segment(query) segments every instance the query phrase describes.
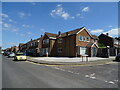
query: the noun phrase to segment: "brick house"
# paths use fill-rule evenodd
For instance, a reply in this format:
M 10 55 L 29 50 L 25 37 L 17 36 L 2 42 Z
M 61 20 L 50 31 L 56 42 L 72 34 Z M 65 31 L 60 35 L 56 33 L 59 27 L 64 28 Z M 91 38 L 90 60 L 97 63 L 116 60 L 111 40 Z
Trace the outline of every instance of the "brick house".
M 21 51 L 19 52 L 23 52 L 26 56 L 27 44 L 26 42 L 25 44 L 21 45 Z
M 42 40 L 42 47 L 40 51 L 41 51 L 40 54 L 40 56 L 47 56 L 45 55 L 53 56 L 53 53 L 54 55 L 56 48 L 55 50 L 56 46 L 55 48 L 55 42 L 57 38 L 55 38 L 59 35 L 50 33 L 45 32 L 45 33 Z
M 43 38 L 42 34 L 41 37 L 33 40 L 31 39 L 32 40 L 27 43 L 27 55 L 34 56 L 40 56 L 40 52 L 42 45 L 42 36 Z
M 58 32 L 58 34 L 47 33 L 47 31 L 45 34 L 42 41 L 42 49 L 41 47 L 42 55 L 44 56 L 48 55 L 49 56 L 63 56 L 72 57 L 81 56 L 83 54 L 87 54 L 89 56 L 96 56 L 98 45 L 98 39 L 94 38 L 87 30 L 85 27 L 84 27 L 77 29 L 67 32 L 64 33 Z
M 22 49 L 22 45 L 25 43 L 19 43 L 18 47 L 19 51 L 18 49 L 19 53 Z
M 109 36 L 108 33 L 104 34 L 103 33 L 98 36 L 99 40 L 99 44 L 100 43 L 104 44 L 107 48 L 107 46 L 110 46 L 110 48 L 116 47 L 120 47 L 120 39 L 118 38 L 114 38 Z
M 11 48 L 11 52 L 12 52 L 16 53 L 19 49 L 17 46 L 12 46 Z

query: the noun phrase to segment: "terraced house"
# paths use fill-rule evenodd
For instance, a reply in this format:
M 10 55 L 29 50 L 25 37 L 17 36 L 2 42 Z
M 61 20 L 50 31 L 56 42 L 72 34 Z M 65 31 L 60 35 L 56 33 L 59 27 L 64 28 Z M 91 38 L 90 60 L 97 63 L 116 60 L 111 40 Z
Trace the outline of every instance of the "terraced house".
M 84 54 L 87 54 L 89 56 L 96 56 L 98 45 L 98 39 L 91 35 L 85 27 L 84 27 L 77 29 L 67 32 L 64 33 L 58 32 L 58 34 L 48 33 L 46 32 L 44 36 L 42 41 L 41 56 L 59 56 L 74 57 L 80 56 Z

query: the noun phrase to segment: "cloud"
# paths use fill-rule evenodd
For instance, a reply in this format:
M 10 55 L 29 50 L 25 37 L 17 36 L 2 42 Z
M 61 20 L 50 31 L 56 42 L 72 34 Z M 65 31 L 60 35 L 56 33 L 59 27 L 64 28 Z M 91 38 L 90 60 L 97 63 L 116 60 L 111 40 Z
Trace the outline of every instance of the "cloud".
M 77 13 L 76 16 L 80 16 L 80 13 Z
M 16 23 L 16 21 L 12 20 L 9 15 L 8 15 L 4 13 L 0 14 L 1 17 L 2 15 L 2 21 L 4 21 Z
M 8 42 L 10 43 L 2 43 L 3 47 L 5 45 L 13 46 L 17 45 L 17 44 L 13 42 Z
M 2 12 L 0 16 L 2 16 L 4 18 L 9 18 L 9 16 L 7 14 L 3 13 Z
M 101 29 L 97 29 L 95 30 L 91 30 L 91 33 L 98 34 L 96 33 L 101 33 L 105 30 Z
M 110 28 L 114 26 L 110 25 L 108 27 Z
M 45 32 L 48 32 L 43 28 L 41 28 L 40 31 L 43 35 Z
M 32 25 L 23 24 L 22 27 L 27 28 L 32 28 L 34 26 Z
M 10 24 L 3 22 L 2 23 L 2 30 L 6 30 L 10 31 L 15 32 L 19 31 L 19 28 L 16 27 L 11 24 Z
M 32 33 L 31 32 L 27 32 L 27 34 L 31 35 Z
M 27 17 L 32 15 L 30 13 L 18 12 L 19 17 L 22 18 Z
M 3 27 L 6 28 L 12 27 L 11 26 L 11 24 L 5 23 L 3 23 Z
M 70 14 L 64 10 L 63 6 L 62 8 L 62 4 L 58 4 L 54 10 L 52 10 L 50 14 L 52 17 L 57 16 L 58 16 L 64 19 L 65 20 L 66 20 L 72 17 L 71 15 L 70 17 Z
M 75 19 L 75 17 L 73 16 L 70 18 Z
M 63 4 L 58 4 L 57 7 L 61 7 L 62 5 Z
M 108 33 L 110 37 L 111 36 L 114 37 L 118 36 L 118 30 L 120 29 L 116 28 L 112 28 L 112 29 L 106 31 L 102 29 L 91 30 L 92 35 L 93 34 L 97 34 L 101 33 L 105 34 Z M 120 37 L 120 32 L 119 35 Z
M 13 22 L 13 20 L 11 19 L 9 19 L 9 22 Z
M 36 3 L 34 2 L 29 2 L 33 5 L 36 5 Z
M 108 33 L 110 36 L 118 36 L 118 30 L 120 29 L 116 28 L 112 28 L 114 29 L 111 29 L 105 32 L 103 32 L 104 34 Z
M 82 12 L 88 12 L 89 11 L 89 7 L 84 7 L 82 10 Z

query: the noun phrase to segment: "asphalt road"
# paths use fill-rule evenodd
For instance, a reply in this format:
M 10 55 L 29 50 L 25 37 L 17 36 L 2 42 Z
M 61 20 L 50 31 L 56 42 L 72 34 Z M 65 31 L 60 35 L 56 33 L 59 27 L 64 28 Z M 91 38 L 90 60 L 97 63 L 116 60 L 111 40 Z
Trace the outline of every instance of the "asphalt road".
M 105 65 L 95 66 L 55 66 L 39 65 L 35 64 L 25 61 L 13 61 L 13 59 L 12 58 L 8 58 L 4 56 L 1 58 L 3 59 L 2 62 L 2 88 L 118 88 L 118 65 L 117 63 Z

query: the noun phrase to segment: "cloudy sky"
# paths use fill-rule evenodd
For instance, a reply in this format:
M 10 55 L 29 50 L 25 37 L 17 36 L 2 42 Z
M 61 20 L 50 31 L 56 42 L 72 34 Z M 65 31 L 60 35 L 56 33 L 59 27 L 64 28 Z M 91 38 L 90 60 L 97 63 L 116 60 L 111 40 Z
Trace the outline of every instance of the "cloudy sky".
M 2 22 L 0 22 L 0 23 L 2 26 L 2 44 L 3 48 L 6 48 L 14 45 L 18 45 L 18 43 L 25 43 L 31 39 L 31 38 L 34 39 L 38 38 L 45 32 L 58 33 L 58 31 L 65 32 L 79 28 L 85 26 L 91 34 L 97 35 L 108 32 L 110 36 L 117 37 L 118 33 L 118 9 L 117 3 L 114 2 L 114 3 L 107 2 L 99 3 L 98 2 L 94 3 L 84 3 L 78 2 L 74 3 L 66 2 L 68 3 L 50 2 L 52 3 L 44 2 L 21 2 L 15 3 L 11 2 L 9 3 L 7 2 L 5 3 L 6 2 L 2 3 L 2 12 L 0 15 L 2 18 Z

